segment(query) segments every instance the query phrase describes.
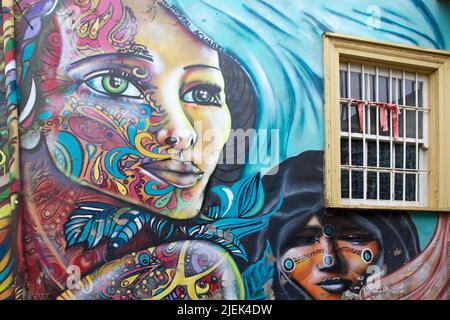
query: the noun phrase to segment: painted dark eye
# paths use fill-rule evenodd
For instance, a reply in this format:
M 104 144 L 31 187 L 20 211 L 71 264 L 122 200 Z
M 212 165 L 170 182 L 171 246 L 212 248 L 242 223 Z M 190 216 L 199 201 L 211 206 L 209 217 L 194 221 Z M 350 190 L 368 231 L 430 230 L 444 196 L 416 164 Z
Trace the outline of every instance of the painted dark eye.
M 350 234 L 346 235 L 343 235 L 339 237 L 339 239 L 354 244 L 358 245 L 359 244 L 364 244 L 373 240 L 373 239 L 370 235 L 362 234 Z
M 297 234 L 292 237 L 289 241 L 290 248 L 291 247 L 308 246 L 313 245 L 320 242 L 320 234 L 313 230 L 309 231 L 304 231 Z
M 314 236 L 300 236 L 302 237 L 297 237 L 295 242 L 295 246 L 305 246 L 312 245 L 319 242 L 320 240 L 318 237 Z
M 182 100 L 187 103 L 194 103 L 198 105 L 202 105 L 204 106 L 209 105 L 221 107 L 221 100 L 220 96 L 221 88 L 217 86 L 211 85 L 199 85 L 187 91 L 182 97 Z
M 104 75 L 100 75 L 90 79 L 85 83 L 92 89 L 101 93 L 110 95 L 115 96 L 120 96 L 137 98 L 141 98 L 142 95 L 138 88 L 130 81 L 124 77 L 113 75 L 108 74 Z

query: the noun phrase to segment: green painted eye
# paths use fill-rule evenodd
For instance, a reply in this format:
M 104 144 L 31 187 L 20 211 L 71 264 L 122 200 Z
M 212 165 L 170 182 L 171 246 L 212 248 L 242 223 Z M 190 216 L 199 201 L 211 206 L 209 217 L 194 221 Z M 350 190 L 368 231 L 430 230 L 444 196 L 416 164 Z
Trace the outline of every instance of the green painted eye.
M 89 87 L 101 93 L 116 96 L 123 96 L 137 98 L 142 98 L 142 95 L 138 88 L 128 80 L 122 77 L 113 75 L 102 75 L 95 77 L 86 82 Z
M 122 78 L 111 76 L 105 76 L 103 77 L 102 78 L 102 85 L 105 90 L 109 93 L 114 94 L 123 94 L 126 90 L 128 88 L 129 82 L 128 80 Z

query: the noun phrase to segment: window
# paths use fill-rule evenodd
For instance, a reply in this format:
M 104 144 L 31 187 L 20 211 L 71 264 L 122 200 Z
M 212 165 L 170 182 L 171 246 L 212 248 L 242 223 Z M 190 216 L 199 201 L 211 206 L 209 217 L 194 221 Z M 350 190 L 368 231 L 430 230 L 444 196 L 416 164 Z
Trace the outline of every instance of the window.
M 340 89 L 341 119 L 340 123 L 341 181 L 341 197 L 343 203 L 368 205 L 389 204 L 413 206 L 426 205 L 426 200 L 428 173 L 428 143 L 426 134 L 428 126 L 428 102 L 426 94 L 429 83 L 426 75 L 388 68 L 379 65 L 357 64 L 350 61 L 340 60 Z
M 422 210 L 449 210 L 450 204 L 450 52 L 424 49 L 378 42 L 333 34 L 324 34 L 325 81 L 325 198 L 328 207 L 341 207 Z

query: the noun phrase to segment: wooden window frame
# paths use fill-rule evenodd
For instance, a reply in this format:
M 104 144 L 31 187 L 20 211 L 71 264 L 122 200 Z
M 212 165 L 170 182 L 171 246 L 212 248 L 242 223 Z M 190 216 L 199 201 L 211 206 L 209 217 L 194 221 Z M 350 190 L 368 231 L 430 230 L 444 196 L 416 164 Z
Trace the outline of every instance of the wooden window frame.
M 450 211 L 450 51 L 427 49 L 417 47 L 367 39 L 333 33 L 324 33 L 323 37 L 324 53 L 324 104 L 325 126 L 324 165 L 325 205 L 330 208 L 354 208 L 369 209 L 425 211 Z M 428 75 L 428 90 L 429 108 L 428 127 L 429 145 L 428 162 L 429 168 L 427 204 L 423 206 L 378 205 L 344 204 L 341 198 L 340 138 L 340 101 L 339 74 L 340 62 L 343 58 L 354 62 L 379 64 L 391 68 L 400 68 Z

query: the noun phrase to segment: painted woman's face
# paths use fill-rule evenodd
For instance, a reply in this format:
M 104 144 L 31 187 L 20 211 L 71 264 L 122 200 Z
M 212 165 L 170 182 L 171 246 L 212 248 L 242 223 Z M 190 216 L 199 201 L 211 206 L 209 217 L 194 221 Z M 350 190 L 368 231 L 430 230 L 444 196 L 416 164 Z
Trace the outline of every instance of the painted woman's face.
M 38 44 L 39 64 L 34 81 L 44 100 L 39 102 L 38 118 L 40 129 L 45 135 L 47 147 L 56 166 L 65 174 L 80 183 L 173 218 L 185 219 L 196 215 L 202 202 L 205 187 L 216 165 L 231 128 L 231 116 L 225 101 L 224 81 L 217 53 L 187 32 L 165 8 L 153 1 L 106 1 L 70 0 L 60 6 L 47 27 L 48 36 Z M 213 138 L 202 138 L 206 134 Z
M 333 216 L 325 217 L 321 221 L 314 215 L 304 228 L 298 232 L 293 240 L 292 248 L 285 252 L 279 262 L 284 274 L 304 289 L 309 295 L 318 300 L 340 299 L 345 291 L 361 284 L 367 275 L 366 271 L 369 266 L 376 263 L 379 256 L 379 246 L 377 242 L 369 232 L 356 225 L 350 220 L 342 216 Z

